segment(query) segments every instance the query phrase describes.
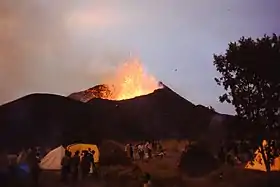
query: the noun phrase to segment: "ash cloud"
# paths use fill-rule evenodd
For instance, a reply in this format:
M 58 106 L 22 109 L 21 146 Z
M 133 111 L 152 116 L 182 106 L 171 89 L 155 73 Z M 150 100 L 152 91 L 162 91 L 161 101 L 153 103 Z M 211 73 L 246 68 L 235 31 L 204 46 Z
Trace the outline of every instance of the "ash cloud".
M 0 104 L 2 104 L 31 93 L 38 92 L 63 94 L 66 95 L 72 92 L 87 88 L 99 83 L 104 77 L 111 73 L 116 65 L 124 59 L 126 54 L 118 45 L 118 48 L 99 38 L 91 35 L 84 30 L 77 30 L 77 25 L 69 25 L 69 20 L 73 12 L 77 12 L 81 5 L 78 1 L 74 1 L 62 0 L 58 1 L 40 0 L 27 0 L 23 1 L 15 0 L 1 0 L 0 5 Z

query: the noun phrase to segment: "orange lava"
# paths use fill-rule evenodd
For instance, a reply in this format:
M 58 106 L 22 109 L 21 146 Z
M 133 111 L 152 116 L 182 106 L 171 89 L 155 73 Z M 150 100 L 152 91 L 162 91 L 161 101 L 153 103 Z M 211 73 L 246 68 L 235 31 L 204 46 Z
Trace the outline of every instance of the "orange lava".
M 116 72 L 115 76 L 107 81 L 110 85 L 114 85 L 109 89 L 112 90 L 112 96 L 108 99 L 117 100 L 121 100 L 130 99 L 138 96 L 145 95 L 146 95 L 153 92 L 157 89 L 161 88 L 158 81 L 152 76 L 148 74 L 145 71 L 141 63 L 138 59 L 130 59 L 119 67 Z

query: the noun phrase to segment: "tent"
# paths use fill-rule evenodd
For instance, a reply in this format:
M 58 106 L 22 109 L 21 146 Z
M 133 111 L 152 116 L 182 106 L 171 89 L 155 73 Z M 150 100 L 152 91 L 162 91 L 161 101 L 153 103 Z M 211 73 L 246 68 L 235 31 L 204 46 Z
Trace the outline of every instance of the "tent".
M 90 144 L 82 144 L 78 143 L 76 144 L 72 144 L 68 146 L 67 145 L 67 150 L 69 150 L 72 154 L 73 156 L 76 151 L 77 151 L 81 152 L 79 153 L 82 154 L 82 151 L 85 150 L 91 149 L 91 150 L 95 151 L 94 157 L 94 161 L 95 163 L 99 162 L 99 157 L 100 153 L 98 147 L 96 145 Z
M 266 167 L 261 154 L 259 150 L 258 149 L 255 153 L 256 156 L 255 157 L 253 161 L 249 161 L 246 165 L 245 168 L 248 169 L 264 171 L 266 171 Z M 280 157 L 276 157 L 278 158 L 275 158 L 273 164 L 271 166 L 271 171 L 280 171 Z M 267 143 L 264 139 L 263 144 L 264 147 L 265 145 L 266 147 Z
M 62 146 L 60 146 L 52 150 L 41 160 L 40 165 L 41 169 L 48 170 L 60 170 L 61 168 L 61 161 L 65 154 L 65 148 Z

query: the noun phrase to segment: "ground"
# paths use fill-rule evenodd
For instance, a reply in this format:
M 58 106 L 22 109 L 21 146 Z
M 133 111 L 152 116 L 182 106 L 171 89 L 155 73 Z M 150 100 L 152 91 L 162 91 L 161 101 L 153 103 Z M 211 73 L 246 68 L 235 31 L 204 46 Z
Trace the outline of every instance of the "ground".
M 138 187 L 142 186 L 140 178 L 142 172 L 148 172 L 151 174 L 153 187 L 207 187 L 250 187 L 248 186 L 260 187 L 267 186 L 266 177 L 267 177 L 266 173 L 244 169 L 244 167 L 236 167 L 224 166 L 206 176 L 199 178 L 190 178 L 176 168 L 180 155 L 180 150 L 183 149 L 185 142 L 180 142 L 172 140 L 173 141 L 167 141 L 163 143 L 165 148 L 167 149 L 167 156 L 161 160 L 159 159 L 155 159 L 148 162 L 142 162 L 138 161 L 130 166 L 119 166 L 101 167 L 102 175 L 99 179 L 93 179 L 91 178 L 85 181 L 79 182 L 78 187 Z M 59 173 L 53 172 L 43 172 L 41 176 L 40 183 L 42 187 L 66 186 L 59 183 Z M 276 186 L 280 186 L 280 180 L 279 182 L 280 173 L 272 173 L 271 177 L 275 184 L 273 185 L 268 185 L 271 187 Z M 218 178 L 221 172 L 225 173 L 223 179 Z

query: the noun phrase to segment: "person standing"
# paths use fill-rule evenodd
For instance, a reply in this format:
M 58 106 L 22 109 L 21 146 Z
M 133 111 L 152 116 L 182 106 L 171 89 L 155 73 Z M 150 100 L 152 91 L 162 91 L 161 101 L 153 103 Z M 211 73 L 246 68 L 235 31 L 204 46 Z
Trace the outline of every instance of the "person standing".
M 152 144 L 150 143 L 149 142 L 147 146 L 148 150 L 148 158 L 151 159 L 152 157 Z
M 132 159 L 133 157 L 133 151 L 132 146 L 130 143 L 126 145 L 125 148 L 126 153 L 128 158 Z
M 32 182 L 34 186 L 38 186 L 39 180 L 40 167 L 39 166 L 39 161 L 36 156 L 36 150 L 33 148 L 28 151 L 26 160 L 28 165 L 30 169 L 30 174 Z
M 19 154 L 16 161 L 18 163 L 16 164 L 21 164 L 25 162 L 26 162 L 27 155 L 27 151 L 23 148 L 21 152 Z
M 134 160 L 138 159 L 138 145 L 134 145 L 133 148 L 133 158 Z
M 134 159 L 133 154 L 133 148 L 132 144 L 129 144 L 129 157 L 133 162 L 133 157 Z
M 62 168 L 61 169 L 61 181 L 65 183 L 68 183 L 68 179 L 70 172 L 71 169 L 70 168 L 71 152 L 70 152 L 67 150 L 65 150 L 65 156 L 62 158 L 61 163 Z
M 81 152 L 77 151 L 76 151 L 74 155 L 71 159 L 71 163 L 72 175 L 72 180 L 74 183 L 77 182 L 79 174 L 80 158 L 79 153 Z
M 144 173 L 142 177 L 143 183 L 143 187 L 150 187 L 151 185 L 151 175 L 148 173 Z
M 146 142 L 145 146 L 144 144 L 144 156 L 145 154 L 144 158 L 147 159 L 149 158 L 149 142 Z
M 127 155 L 128 158 L 130 156 L 129 151 L 129 144 L 126 144 L 125 147 L 125 152 Z
M 6 153 L 7 152 L 1 151 L 0 152 L 0 176 L 1 186 L 4 185 L 4 186 L 8 186 L 9 180 L 9 162 L 8 157 Z
M 87 157 L 90 164 L 90 172 L 92 175 L 97 173 L 94 172 L 96 172 L 94 156 L 95 152 L 93 149 L 92 151 L 89 147 L 88 152 L 88 156 Z
M 81 161 L 81 171 L 82 177 L 83 179 L 87 177 L 89 173 L 90 169 L 90 162 L 88 154 L 88 152 L 86 149 L 84 152 L 83 150 L 83 155 Z
M 142 144 L 139 144 L 138 147 L 138 152 L 140 160 L 143 160 L 144 158 L 144 148 Z

